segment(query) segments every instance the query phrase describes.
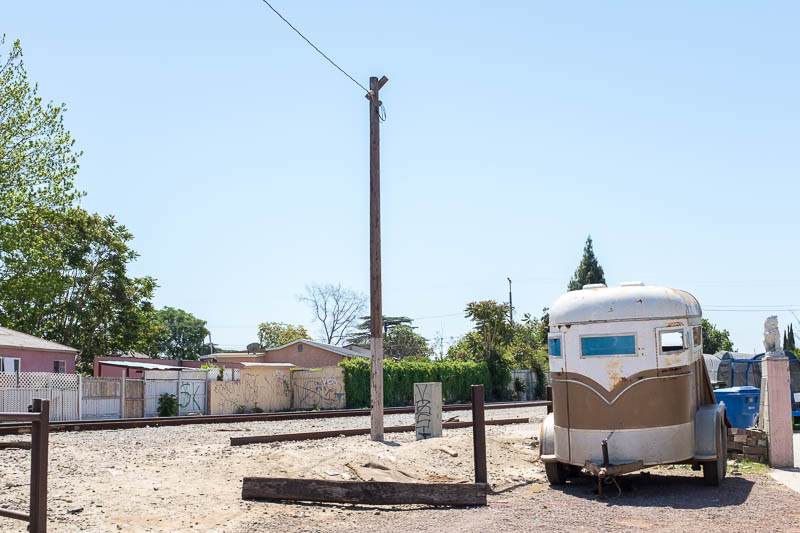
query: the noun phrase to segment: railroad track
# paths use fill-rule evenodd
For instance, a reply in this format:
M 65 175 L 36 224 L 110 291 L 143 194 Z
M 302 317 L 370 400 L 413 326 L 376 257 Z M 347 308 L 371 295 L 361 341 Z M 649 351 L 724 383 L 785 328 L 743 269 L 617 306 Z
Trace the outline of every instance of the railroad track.
M 178 416 L 174 417 L 158 417 L 106 420 L 91 420 L 56 422 L 50 423 L 50 432 L 110 430 L 144 427 L 174 426 L 188 424 L 206 424 L 309 419 L 366 416 L 370 414 L 370 409 L 343 409 L 337 410 L 247 414 Z M 485 404 L 485 409 L 490 410 L 545 406 L 550 405 L 550 401 L 529 401 L 525 402 L 502 402 Z M 0 424 L 0 435 L 10 435 L 30 432 L 30 424 Z M 384 415 L 414 413 L 414 407 L 384 408 Z M 471 404 L 449 404 L 442 407 L 443 411 L 471 410 Z

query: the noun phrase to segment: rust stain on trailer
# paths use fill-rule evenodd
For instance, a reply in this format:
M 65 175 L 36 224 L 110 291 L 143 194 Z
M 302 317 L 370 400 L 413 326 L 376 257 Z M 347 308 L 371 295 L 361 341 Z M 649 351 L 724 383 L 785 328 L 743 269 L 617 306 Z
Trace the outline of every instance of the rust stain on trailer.
M 614 359 L 607 361 L 606 369 L 609 382 L 609 386 L 608 391 L 612 390 L 618 384 L 623 380 L 622 371 L 623 373 L 622 365 L 622 361 Z

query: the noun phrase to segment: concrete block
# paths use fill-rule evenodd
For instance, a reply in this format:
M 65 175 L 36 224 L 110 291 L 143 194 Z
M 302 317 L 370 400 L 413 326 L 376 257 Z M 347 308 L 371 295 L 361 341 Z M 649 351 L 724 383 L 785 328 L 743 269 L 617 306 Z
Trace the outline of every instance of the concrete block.
M 746 454 L 762 455 L 766 453 L 767 450 L 766 447 L 756 446 L 744 446 L 742 451 Z
M 414 390 L 415 420 L 416 434 L 416 439 L 418 440 L 442 436 L 442 391 L 441 382 L 430 382 L 426 383 L 414 383 Z
M 733 441 L 737 443 L 745 443 L 747 440 L 747 436 L 743 434 L 738 434 L 734 435 Z

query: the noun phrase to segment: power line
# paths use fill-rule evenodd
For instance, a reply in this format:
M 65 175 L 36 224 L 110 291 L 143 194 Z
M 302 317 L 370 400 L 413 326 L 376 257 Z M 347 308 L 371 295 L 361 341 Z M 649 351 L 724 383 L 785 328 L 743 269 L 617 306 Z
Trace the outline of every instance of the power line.
M 294 26 L 279 12 L 266 0 L 262 0 L 267 6 L 314 49 L 336 68 L 367 93 L 371 92 L 370 91 L 339 66 L 307 38 Z
M 791 309 L 767 309 L 769 308 L 761 309 L 755 309 L 751 308 L 749 309 L 745 309 L 715 308 L 703 307 L 704 311 L 715 312 L 791 312 L 795 310 Z

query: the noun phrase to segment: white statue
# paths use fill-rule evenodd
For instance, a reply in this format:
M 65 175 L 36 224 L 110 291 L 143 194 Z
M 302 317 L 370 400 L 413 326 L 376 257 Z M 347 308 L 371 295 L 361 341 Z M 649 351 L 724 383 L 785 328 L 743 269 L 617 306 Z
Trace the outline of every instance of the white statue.
M 764 324 L 764 346 L 767 353 L 766 356 L 773 352 L 779 352 L 775 355 L 781 355 L 781 346 L 780 335 L 777 316 L 773 315 L 767 318 Z

